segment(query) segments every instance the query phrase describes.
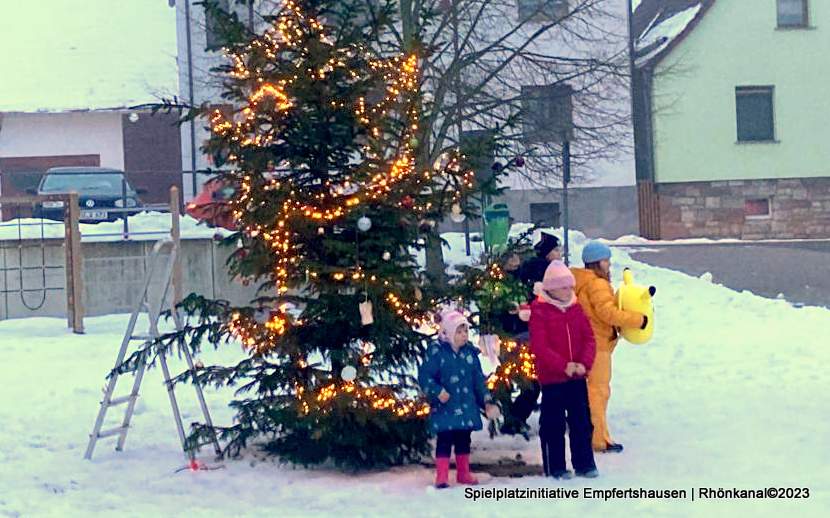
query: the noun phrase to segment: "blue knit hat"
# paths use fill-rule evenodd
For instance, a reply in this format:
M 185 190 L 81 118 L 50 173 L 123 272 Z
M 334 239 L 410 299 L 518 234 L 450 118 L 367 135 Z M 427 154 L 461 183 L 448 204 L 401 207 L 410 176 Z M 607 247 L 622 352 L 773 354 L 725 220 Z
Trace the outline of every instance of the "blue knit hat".
M 611 249 L 606 245 L 597 241 L 591 241 L 583 248 L 582 255 L 583 264 L 595 263 L 604 259 L 610 259 L 611 255 Z

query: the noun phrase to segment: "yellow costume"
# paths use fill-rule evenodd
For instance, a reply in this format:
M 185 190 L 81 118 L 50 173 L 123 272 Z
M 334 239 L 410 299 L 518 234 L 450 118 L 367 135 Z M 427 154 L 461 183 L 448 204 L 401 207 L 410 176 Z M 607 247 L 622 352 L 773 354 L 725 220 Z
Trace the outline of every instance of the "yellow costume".
M 596 346 L 596 357 L 588 378 L 588 388 L 589 402 L 593 427 L 592 446 L 597 451 L 604 451 L 610 444 L 614 444 L 607 426 L 606 413 L 610 392 L 611 368 L 611 355 L 619 338 L 615 328 L 621 327 L 630 328 L 639 328 L 643 322 L 643 314 L 618 309 L 611 283 L 597 275 L 592 270 L 581 268 L 571 268 L 576 280 L 576 292 L 579 302 L 590 321 L 595 336 Z

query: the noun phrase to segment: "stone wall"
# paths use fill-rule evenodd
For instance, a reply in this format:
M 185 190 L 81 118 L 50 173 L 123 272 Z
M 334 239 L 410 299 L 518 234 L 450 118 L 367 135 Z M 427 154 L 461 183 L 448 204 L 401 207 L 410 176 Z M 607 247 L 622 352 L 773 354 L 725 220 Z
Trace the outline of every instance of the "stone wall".
M 830 238 L 830 178 L 807 178 L 797 179 L 726 181 L 659 184 L 657 192 L 659 198 L 660 224 L 660 239 L 671 239 L 699 237 L 751 239 Z M 770 216 L 761 218 L 745 216 L 746 199 L 770 199 Z

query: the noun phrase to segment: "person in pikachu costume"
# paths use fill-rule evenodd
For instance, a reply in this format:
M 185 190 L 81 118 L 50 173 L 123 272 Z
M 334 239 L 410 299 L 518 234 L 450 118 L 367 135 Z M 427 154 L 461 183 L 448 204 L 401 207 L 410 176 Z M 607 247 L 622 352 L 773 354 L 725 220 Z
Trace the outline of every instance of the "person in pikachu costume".
M 591 241 L 584 248 L 582 254 L 584 268 L 572 268 L 576 283 L 575 291 L 579 302 L 588 317 L 595 336 L 596 346 L 596 358 L 588 377 L 588 391 L 591 419 L 593 425 L 592 446 L 596 452 L 622 452 L 623 446 L 612 439 L 607 425 L 606 414 L 610 393 L 610 385 L 612 365 L 611 358 L 619 337 L 617 328 L 638 328 L 645 329 L 648 324 L 648 318 L 641 313 L 619 309 L 610 280 L 611 258 L 611 251 L 609 247 L 597 241 Z

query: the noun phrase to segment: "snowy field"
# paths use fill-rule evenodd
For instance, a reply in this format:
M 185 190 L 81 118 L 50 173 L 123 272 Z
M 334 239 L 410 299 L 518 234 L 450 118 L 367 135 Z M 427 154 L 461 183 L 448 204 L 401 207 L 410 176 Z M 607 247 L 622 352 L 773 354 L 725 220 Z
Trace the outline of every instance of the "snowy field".
M 608 516 L 780 516 L 797 511 L 800 517 L 825 515 L 830 507 L 830 419 L 828 415 L 830 310 L 810 307 L 795 308 L 783 300 L 771 300 L 731 290 L 694 277 L 632 261 L 624 252 L 615 251 L 615 284 L 624 266 L 633 268 L 638 282 L 657 286 L 655 337 L 647 346 L 621 345 L 617 348 L 609 419 L 615 439 L 625 444 L 624 454 L 597 456 L 600 479 L 557 482 L 539 477 L 488 480 L 480 489 L 561 488 L 581 490 L 578 499 L 472 500 L 458 487 L 438 492 L 429 488 L 434 472 L 417 465 L 355 476 L 326 469 L 293 468 L 253 454 L 223 463 L 221 470 L 175 473 L 184 463 L 159 370 L 148 371 L 124 453 L 113 452 L 115 439 L 101 439 L 91 462 L 81 459 L 98 407 L 105 374 L 111 367 L 128 317 L 121 315 L 87 319 L 87 335 L 72 335 L 60 318 L 0 321 L 0 516 L 366 516 L 585 516 L 593 512 Z M 688 493 L 699 487 L 750 489 L 773 487 L 810 488 L 807 500 L 692 500 Z M 521 454 L 532 463 L 540 463 L 537 439 L 500 437 L 493 441 L 483 433 L 474 436 L 473 462 Z M 582 488 L 686 489 L 686 500 L 619 499 L 606 501 L 582 498 Z M 228 425 L 230 392 L 206 391 L 215 422 Z M 178 389 L 185 422 L 199 419 L 192 391 L 186 385 Z M 243 353 L 232 347 L 202 357 L 205 363 L 234 360 Z M 463 241 L 459 235 L 450 235 L 452 261 L 463 262 Z M 572 235 L 576 258 L 585 237 Z M 128 390 L 124 378 L 118 395 Z M 216 466 L 204 451 L 202 460 Z

